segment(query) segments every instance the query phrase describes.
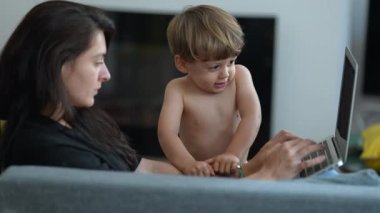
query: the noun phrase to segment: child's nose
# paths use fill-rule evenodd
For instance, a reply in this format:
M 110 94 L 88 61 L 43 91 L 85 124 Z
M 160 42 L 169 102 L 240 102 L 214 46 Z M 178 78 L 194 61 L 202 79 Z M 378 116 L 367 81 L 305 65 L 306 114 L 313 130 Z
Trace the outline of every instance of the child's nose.
M 222 78 L 227 78 L 229 75 L 229 68 L 228 67 L 224 67 L 221 71 L 219 77 Z

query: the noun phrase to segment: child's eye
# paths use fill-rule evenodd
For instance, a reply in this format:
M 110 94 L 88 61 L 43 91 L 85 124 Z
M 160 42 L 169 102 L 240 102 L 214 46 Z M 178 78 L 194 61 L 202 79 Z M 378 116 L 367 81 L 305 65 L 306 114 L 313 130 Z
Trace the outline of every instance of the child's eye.
M 220 68 L 219 67 L 221 66 L 217 65 L 214 65 L 209 68 L 213 70 Z
M 235 64 L 235 60 L 231 60 L 229 63 L 229 65 L 231 65 Z

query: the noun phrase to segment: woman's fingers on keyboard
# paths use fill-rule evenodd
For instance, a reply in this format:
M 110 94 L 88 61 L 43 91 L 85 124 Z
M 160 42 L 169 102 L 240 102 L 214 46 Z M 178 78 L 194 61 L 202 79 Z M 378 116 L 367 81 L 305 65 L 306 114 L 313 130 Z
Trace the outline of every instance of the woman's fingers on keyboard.
M 298 151 L 300 156 L 303 158 L 312 153 L 315 152 L 325 149 L 325 147 L 321 144 L 317 143 L 313 143 L 309 142 L 308 144 L 304 144 Z
M 300 170 L 302 170 L 312 166 L 314 166 L 321 163 L 326 160 L 326 157 L 324 156 L 319 156 L 308 160 L 302 161 L 300 164 Z

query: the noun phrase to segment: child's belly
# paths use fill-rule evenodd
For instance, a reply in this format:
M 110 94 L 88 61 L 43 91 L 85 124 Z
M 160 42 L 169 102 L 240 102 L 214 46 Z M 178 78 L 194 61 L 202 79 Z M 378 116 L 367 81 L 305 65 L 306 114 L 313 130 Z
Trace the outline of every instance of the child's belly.
M 224 120 L 214 119 L 216 120 L 205 119 L 201 122 L 182 122 L 180 130 L 180 137 L 182 141 L 187 149 L 192 155 L 196 160 L 206 160 L 220 154 L 224 153 L 231 141 L 235 132 L 240 121 L 240 117 L 233 117 L 228 120 Z

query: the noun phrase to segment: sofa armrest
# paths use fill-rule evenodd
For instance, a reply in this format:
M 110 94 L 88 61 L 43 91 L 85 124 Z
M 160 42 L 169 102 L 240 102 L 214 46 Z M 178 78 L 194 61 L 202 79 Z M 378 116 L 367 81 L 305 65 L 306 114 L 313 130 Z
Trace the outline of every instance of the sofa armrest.
M 380 212 L 380 186 L 367 186 L 336 184 L 317 183 L 305 181 L 262 181 L 240 180 L 225 178 L 210 178 L 151 174 L 140 174 L 124 172 L 100 171 L 79 169 L 35 166 L 13 166 L 6 170 L 0 177 L 0 212 L 60 212 L 64 213 L 75 212 L 89 212 L 93 213 L 116 212 L 216 212 L 220 213 L 243 212 L 327 212 Z

